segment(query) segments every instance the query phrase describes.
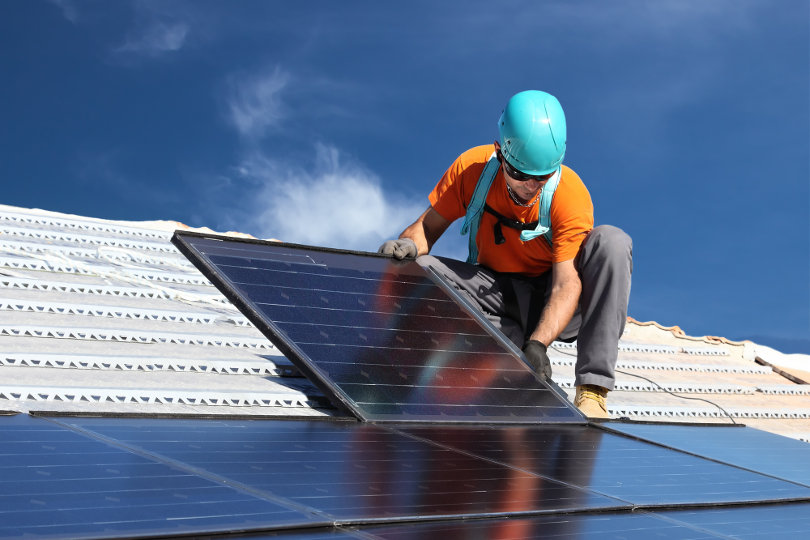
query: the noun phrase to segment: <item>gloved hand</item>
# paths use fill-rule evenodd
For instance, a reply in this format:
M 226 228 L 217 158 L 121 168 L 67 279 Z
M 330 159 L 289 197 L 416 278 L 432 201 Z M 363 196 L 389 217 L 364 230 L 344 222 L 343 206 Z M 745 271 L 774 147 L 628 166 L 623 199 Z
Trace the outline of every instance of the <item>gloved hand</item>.
M 418 253 L 417 247 L 414 241 L 408 238 L 401 238 L 399 239 L 386 241 L 379 249 L 378 253 L 388 255 L 400 260 L 407 257 L 416 258 Z
M 539 341 L 535 340 L 530 340 L 523 346 L 523 351 L 529 364 L 535 372 L 543 378 L 547 380 L 551 379 L 552 372 L 549 358 L 547 354 L 547 349 L 546 345 Z

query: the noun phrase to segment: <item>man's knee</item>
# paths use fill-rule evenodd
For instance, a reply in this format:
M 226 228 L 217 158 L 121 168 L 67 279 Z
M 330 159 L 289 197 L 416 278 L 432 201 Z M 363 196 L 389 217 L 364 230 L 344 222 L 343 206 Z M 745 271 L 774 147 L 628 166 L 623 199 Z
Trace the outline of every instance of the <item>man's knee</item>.
M 589 234 L 583 247 L 584 260 L 579 261 L 584 265 L 592 259 L 597 259 L 600 263 L 600 265 L 626 261 L 630 261 L 630 270 L 632 273 L 632 240 L 630 236 L 621 229 L 617 227 L 609 225 L 601 225 L 594 228 Z

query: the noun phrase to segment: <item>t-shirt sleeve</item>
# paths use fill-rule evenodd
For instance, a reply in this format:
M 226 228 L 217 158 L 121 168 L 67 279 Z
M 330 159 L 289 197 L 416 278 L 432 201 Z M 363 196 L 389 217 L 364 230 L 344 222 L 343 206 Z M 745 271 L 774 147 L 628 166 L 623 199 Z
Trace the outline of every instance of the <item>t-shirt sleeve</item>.
M 594 222 L 593 211 L 593 204 L 589 192 L 579 177 L 574 171 L 567 168 L 565 181 L 560 183 L 555 193 L 551 208 L 551 217 L 553 236 L 553 245 L 552 262 L 556 263 L 574 259 L 578 253 L 581 245 L 588 233 L 592 230 Z
M 472 148 L 460 155 L 447 170 L 429 195 L 429 200 L 432 207 L 437 212 L 445 219 L 451 222 L 466 215 L 466 208 L 479 177 L 492 151 L 492 145 L 487 145 Z

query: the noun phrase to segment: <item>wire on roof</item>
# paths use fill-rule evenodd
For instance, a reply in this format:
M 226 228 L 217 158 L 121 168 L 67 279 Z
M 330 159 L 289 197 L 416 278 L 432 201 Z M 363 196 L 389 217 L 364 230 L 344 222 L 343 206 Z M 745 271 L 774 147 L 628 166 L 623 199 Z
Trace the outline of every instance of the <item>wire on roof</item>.
M 654 385 L 664 392 L 680 399 L 702 401 L 715 407 L 721 411 L 733 424 L 737 424 L 737 423 L 731 414 L 718 404 L 708 399 L 688 396 L 685 396 L 671 391 L 653 380 L 643 376 L 616 369 L 615 371 L 624 375 L 640 378 Z M 576 356 L 576 354 L 564 351 L 552 344 L 552 348 L 563 354 L 571 356 Z

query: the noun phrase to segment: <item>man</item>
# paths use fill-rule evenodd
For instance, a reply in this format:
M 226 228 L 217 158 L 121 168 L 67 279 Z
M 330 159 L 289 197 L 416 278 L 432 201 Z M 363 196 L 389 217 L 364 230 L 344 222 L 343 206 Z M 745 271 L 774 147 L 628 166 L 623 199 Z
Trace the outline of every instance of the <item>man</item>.
M 556 339 L 578 342 L 575 404 L 587 417 L 608 418 L 606 395 L 613 387 L 619 339 L 625 326 L 632 268 L 632 242 L 622 230 L 609 226 L 593 227 L 593 206 L 588 191 L 576 173 L 562 164 L 566 146 L 566 121 L 559 100 L 544 92 L 532 90 L 518 93 L 509 100 L 499 120 L 499 140 L 490 145 L 475 147 L 460 155 L 441 178 L 429 197 L 430 207 L 395 240 L 386 241 L 379 251 L 397 258 L 421 256 L 473 302 L 497 328 L 522 349 L 530 365 L 542 378 L 552 376 L 547 347 Z M 427 255 L 434 244 L 454 220 L 465 217 L 462 233 L 470 233 L 470 256 L 466 262 Z

